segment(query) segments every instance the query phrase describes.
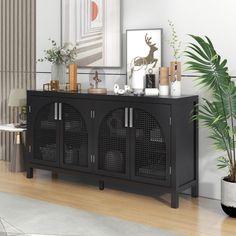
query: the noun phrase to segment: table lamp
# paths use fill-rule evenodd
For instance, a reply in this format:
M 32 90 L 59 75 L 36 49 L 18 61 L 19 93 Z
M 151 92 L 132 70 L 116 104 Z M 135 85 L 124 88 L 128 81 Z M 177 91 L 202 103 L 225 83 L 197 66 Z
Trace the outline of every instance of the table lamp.
M 26 113 L 26 89 L 11 89 L 8 101 L 8 106 L 13 107 L 20 107 L 19 120 L 20 127 L 26 126 L 26 122 L 27 118 Z

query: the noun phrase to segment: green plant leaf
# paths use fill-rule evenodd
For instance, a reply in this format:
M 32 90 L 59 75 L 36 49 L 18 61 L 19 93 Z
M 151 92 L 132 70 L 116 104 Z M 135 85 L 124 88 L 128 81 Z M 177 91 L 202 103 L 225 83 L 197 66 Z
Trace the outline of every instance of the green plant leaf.
M 197 43 L 190 43 L 185 52 L 185 54 L 189 59 L 186 64 L 188 65 L 188 69 L 198 73 L 197 85 L 212 92 L 212 100 L 203 99 L 203 103 L 198 106 L 199 114 L 194 115 L 192 119 L 199 119 L 205 127 L 207 127 L 210 131 L 209 137 L 213 140 L 214 145 L 217 150 L 226 151 L 227 157 L 221 157 L 218 162 L 218 168 L 224 168 L 228 167 L 230 174 L 230 178 L 236 180 L 236 136 L 236 130 L 235 126 L 236 120 L 236 88 L 235 84 L 230 77 L 228 73 L 227 60 L 222 60 L 215 50 L 212 42 L 208 37 L 202 38 L 198 36 L 190 35 Z
M 229 160 L 224 157 L 220 157 L 217 159 L 218 163 L 217 166 L 219 169 L 230 168 L 230 165 Z

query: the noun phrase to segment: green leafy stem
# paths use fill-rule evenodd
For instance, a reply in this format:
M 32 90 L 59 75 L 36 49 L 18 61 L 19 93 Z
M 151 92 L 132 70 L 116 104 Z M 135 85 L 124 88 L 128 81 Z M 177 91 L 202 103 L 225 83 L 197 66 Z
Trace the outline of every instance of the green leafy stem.
M 195 43 L 190 43 L 185 53 L 190 60 L 187 62 L 188 70 L 196 72 L 199 74 L 198 83 L 202 88 L 206 88 L 212 92 L 212 99 L 211 101 L 203 97 L 203 103 L 198 105 L 198 109 L 199 113 L 192 118 L 201 120 L 203 123 L 211 132 L 209 136 L 212 139 L 217 150 L 226 152 L 226 156 L 218 158 L 218 168 L 228 168 L 229 172 L 229 176 L 228 177 L 229 181 L 236 182 L 236 154 L 235 150 L 236 144 L 236 128 L 235 124 L 236 116 L 236 87 L 228 72 L 227 60 L 222 60 L 220 56 L 217 53 L 212 43 L 208 37 L 203 38 L 198 36 L 190 35 L 195 41 Z

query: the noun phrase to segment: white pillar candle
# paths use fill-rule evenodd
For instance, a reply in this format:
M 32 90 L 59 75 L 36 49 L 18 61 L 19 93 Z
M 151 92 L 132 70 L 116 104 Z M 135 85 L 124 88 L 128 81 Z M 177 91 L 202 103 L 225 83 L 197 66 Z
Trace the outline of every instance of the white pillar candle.
M 159 92 L 160 96 L 168 96 L 169 94 L 169 86 L 167 85 L 160 85 L 159 88 Z

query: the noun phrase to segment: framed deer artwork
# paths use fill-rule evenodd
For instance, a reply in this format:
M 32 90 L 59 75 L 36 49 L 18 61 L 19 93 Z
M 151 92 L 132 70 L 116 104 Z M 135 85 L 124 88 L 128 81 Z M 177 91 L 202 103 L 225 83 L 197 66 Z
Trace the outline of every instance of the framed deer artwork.
M 120 15 L 121 13 L 120 0 L 61 0 L 62 8 L 62 43 L 70 43 L 78 45 L 79 49 L 78 58 L 77 62 L 79 67 L 121 67 L 121 19 Z
M 158 75 L 159 68 L 162 64 L 162 29 L 158 28 L 159 29 L 134 29 L 126 31 L 127 47 L 127 84 L 129 84 L 134 72 L 137 71 L 144 71 L 144 74 L 156 74 L 156 79 Z

